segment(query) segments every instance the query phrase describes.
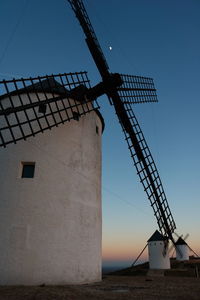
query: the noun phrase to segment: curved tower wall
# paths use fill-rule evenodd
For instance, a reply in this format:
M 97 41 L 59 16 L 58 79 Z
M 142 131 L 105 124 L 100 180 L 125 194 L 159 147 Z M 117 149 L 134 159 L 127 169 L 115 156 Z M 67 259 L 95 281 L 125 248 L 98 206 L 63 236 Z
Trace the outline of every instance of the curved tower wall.
M 102 229 L 101 202 L 101 143 L 102 123 L 97 113 L 93 112 L 81 117 L 78 121 L 73 120 L 29 139 L 0 150 L 0 239 L 0 285 L 27 285 L 81 283 L 86 283 L 101 280 L 101 234 Z M 33 178 L 22 178 L 22 170 L 24 162 L 35 163 L 35 172 Z
M 168 250 L 165 256 L 163 255 L 164 247 L 165 246 L 163 241 L 151 241 L 149 242 L 148 243 L 149 262 L 149 268 L 152 269 L 170 269 L 170 262 Z
M 184 245 L 176 245 L 176 260 L 182 261 L 187 260 L 189 260 L 189 250 L 187 244 L 182 244 Z

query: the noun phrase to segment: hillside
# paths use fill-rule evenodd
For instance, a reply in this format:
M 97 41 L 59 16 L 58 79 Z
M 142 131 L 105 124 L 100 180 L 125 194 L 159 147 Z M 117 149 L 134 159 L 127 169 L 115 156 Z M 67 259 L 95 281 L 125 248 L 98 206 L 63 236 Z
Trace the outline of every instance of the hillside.
M 175 259 L 171 259 L 171 268 L 170 270 L 166 270 L 150 271 L 149 268 L 149 264 L 148 262 L 134 266 L 133 268 L 128 268 L 109 273 L 110 275 L 119 276 L 154 276 L 158 275 L 161 276 L 178 276 L 183 277 L 181 276 L 188 277 L 199 277 L 200 275 L 200 259 L 193 258 L 188 261 L 176 261 Z
M 78 285 L 50 286 L 40 285 L 42 286 L 26 286 L 0 287 L 0 300 L 101 300 L 114 300 L 121 299 L 119 300 L 135 299 L 152 300 L 156 299 L 163 300 L 176 299 L 185 300 L 200 299 L 200 278 L 196 277 L 200 268 L 200 259 L 194 259 L 187 262 L 178 262 L 174 260 L 171 261 L 172 269 L 161 272 L 149 272 L 148 267 L 148 263 L 138 265 L 133 268 L 129 268 L 112 273 L 112 275 L 105 275 L 102 281 L 97 283 Z

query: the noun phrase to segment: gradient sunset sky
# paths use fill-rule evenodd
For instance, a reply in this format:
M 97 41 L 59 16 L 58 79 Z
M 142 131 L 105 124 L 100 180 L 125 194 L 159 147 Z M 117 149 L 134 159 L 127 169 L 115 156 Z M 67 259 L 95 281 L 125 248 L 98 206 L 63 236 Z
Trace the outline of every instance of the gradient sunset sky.
M 135 106 L 135 111 L 159 171 L 163 184 L 177 227 L 177 234 L 189 235 L 187 242 L 196 252 L 200 254 L 200 190 L 200 90 L 200 41 L 199 37 L 200 21 L 200 0 L 84 0 L 85 5 L 98 38 L 112 72 L 117 72 L 125 74 L 147 76 L 154 78 L 157 90 L 159 103 L 141 104 Z M 100 77 L 85 43 L 82 31 L 67 1 L 63 0 L 0 0 L 0 33 L 1 37 L 0 58 L 0 78 L 5 79 L 42 75 L 56 73 L 87 71 L 92 84 L 100 82 Z M 103 259 L 104 265 L 123 263 L 129 265 L 144 247 L 148 239 L 158 227 L 147 198 L 137 176 L 119 125 L 112 107 L 108 103 L 107 98 L 104 96 L 99 99 L 102 114 L 105 120 L 105 130 L 103 136 L 103 165 L 102 188 L 103 210 Z M 141 259 L 146 260 L 147 253 Z

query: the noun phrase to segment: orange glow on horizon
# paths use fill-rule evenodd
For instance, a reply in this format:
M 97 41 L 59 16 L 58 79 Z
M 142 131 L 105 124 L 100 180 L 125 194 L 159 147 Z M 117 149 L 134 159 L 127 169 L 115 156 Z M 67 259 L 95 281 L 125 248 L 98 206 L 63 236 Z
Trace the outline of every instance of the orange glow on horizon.
M 123 261 L 130 260 L 134 260 L 139 254 L 144 247 L 146 245 L 140 245 L 139 243 L 136 245 L 131 245 L 131 242 L 128 246 L 128 243 L 119 243 L 121 244 L 112 241 L 112 243 L 105 243 L 105 244 L 102 251 L 102 256 L 104 260 L 111 260 L 109 261 L 115 260 L 119 260 Z M 142 256 L 145 260 L 147 258 L 148 254 L 148 252 L 146 248 Z
M 117 247 L 114 243 L 113 245 L 107 245 L 103 248 L 102 253 L 102 259 L 106 261 L 128 261 L 136 259 L 136 258 L 142 250 L 143 248 L 138 246 L 138 245 L 134 247 L 132 246 L 128 247 L 127 245 L 117 245 Z M 140 259 L 144 260 L 148 260 L 148 249 L 146 248 Z M 196 243 L 196 247 L 194 243 L 191 248 L 199 255 L 200 253 L 199 247 Z M 191 251 L 189 251 L 189 255 L 193 255 L 195 254 Z M 189 246 L 191 246 L 190 243 Z

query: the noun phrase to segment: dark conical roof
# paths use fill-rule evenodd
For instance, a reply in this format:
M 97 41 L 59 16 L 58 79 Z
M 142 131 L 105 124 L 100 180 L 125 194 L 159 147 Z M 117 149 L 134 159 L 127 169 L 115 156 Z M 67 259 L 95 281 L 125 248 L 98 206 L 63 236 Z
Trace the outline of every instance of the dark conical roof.
M 179 237 L 175 244 L 178 245 L 187 245 L 187 243 L 180 237 Z
M 33 92 L 38 93 L 36 92 L 47 93 L 56 93 L 60 95 L 65 95 L 70 92 L 62 85 L 58 82 L 52 77 L 48 77 L 48 78 L 37 82 L 25 87 L 21 88 L 18 89 L 2 95 L 0 96 L 0 100 L 4 99 L 5 98 L 9 95 L 11 96 L 18 95 L 22 93 Z
M 36 83 L 27 87 L 28 91 L 47 92 L 54 92 L 59 94 L 66 93 L 67 91 L 62 85 L 53 78 L 51 77 L 49 77 L 49 78 Z
M 165 238 L 157 229 L 147 242 L 154 241 L 164 241 L 165 239 Z

